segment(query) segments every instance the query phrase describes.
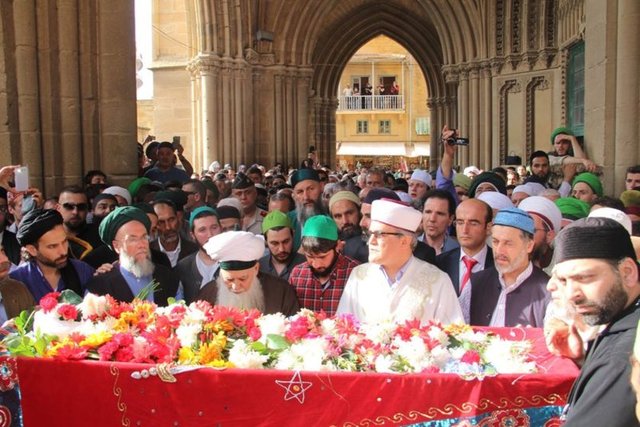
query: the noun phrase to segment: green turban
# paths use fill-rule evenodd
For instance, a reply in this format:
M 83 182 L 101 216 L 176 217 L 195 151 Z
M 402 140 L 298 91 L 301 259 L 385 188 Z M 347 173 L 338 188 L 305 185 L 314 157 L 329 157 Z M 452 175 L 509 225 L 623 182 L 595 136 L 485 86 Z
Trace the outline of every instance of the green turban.
M 148 232 L 150 231 L 151 223 L 146 213 L 141 209 L 131 206 L 125 206 L 123 207 L 119 207 L 107 215 L 101 222 L 98 229 L 100 238 L 109 248 L 113 250 L 112 243 L 115 238 L 117 232 L 121 226 L 131 221 L 137 221 L 143 224 Z
M 458 186 L 468 191 L 470 187 L 472 182 L 471 178 L 470 178 L 462 173 L 456 173 L 453 179 L 453 182 L 454 186 Z
M 588 217 L 590 211 L 590 207 L 588 203 L 572 197 L 568 197 L 562 198 L 556 200 L 556 205 L 560 210 L 563 218 L 575 220 Z
M 144 177 L 139 177 L 134 180 L 129 184 L 128 188 L 129 194 L 130 192 L 131 197 L 135 199 L 138 192 L 143 185 L 152 183 L 151 179 Z
M 589 172 L 585 172 L 580 174 L 575 177 L 572 183 L 572 189 L 577 183 L 582 182 L 588 185 L 599 197 L 603 197 L 603 191 L 602 184 L 600 180 L 597 176 Z

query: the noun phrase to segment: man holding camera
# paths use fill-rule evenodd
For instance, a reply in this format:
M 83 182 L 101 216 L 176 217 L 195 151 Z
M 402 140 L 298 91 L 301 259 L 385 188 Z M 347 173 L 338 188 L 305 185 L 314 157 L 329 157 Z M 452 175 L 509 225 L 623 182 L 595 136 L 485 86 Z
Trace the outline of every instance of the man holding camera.
M 190 179 L 189 174 L 183 170 L 175 166 L 174 167 L 174 145 L 167 141 L 159 143 L 157 151 L 157 162 L 155 166 L 146 172 L 144 176 L 154 181 L 164 183 L 168 181 L 177 181 L 184 183 Z M 175 149 L 179 150 L 178 156 L 183 164 L 186 160 L 179 149 L 183 146 L 179 145 Z
M 455 173 L 453 170 L 453 159 L 458 145 L 464 145 L 466 144 L 458 144 L 457 131 L 456 129 L 449 129 L 447 124 L 443 128 L 441 135 L 441 139 L 443 150 L 443 156 L 440 166 L 437 170 L 436 177 L 436 188 L 450 192 L 456 202 L 457 205 L 460 201 L 453 182 Z M 461 142 L 466 142 L 468 146 L 468 140 L 464 139 L 460 139 Z

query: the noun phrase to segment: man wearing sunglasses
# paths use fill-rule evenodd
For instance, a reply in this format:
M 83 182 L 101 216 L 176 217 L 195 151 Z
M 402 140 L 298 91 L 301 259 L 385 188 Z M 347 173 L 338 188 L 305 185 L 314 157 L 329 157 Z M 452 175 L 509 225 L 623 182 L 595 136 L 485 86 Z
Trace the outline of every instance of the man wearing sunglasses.
M 87 214 L 90 208 L 87 196 L 81 188 L 77 186 L 69 186 L 64 188 L 59 195 L 57 210 L 62 216 L 64 229 L 67 234 L 71 255 L 73 258 L 82 259 L 90 252 L 97 247 L 103 244 L 100 239 L 96 225 L 91 225 L 86 222 Z

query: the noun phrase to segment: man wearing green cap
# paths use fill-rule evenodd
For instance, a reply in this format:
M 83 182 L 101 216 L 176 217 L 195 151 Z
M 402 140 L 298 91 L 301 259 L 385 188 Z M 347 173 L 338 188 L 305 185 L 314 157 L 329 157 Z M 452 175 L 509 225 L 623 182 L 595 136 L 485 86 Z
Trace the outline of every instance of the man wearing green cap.
M 590 204 L 594 202 L 596 198 L 603 196 L 603 190 L 601 180 L 595 175 L 588 172 L 584 172 L 575 177 L 572 184 L 572 196 L 575 198 Z
M 589 160 L 572 131 L 564 127 L 555 128 L 551 135 L 550 140 L 554 150 L 548 153 L 549 166 L 550 170 L 549 175 L 549 182 L 551 187 L 559 189 L 566 175 L 572 175 L 577 170 L 578 173 L 585 171 L 596 172 L 598 167 L 593 161 Z M 575 165 L 578 169 L 567 170 L 570 166 L 568 165 Z
M 146 299 L 162 306 L 167 306 L 169 297 L 175 297 L 178 287 L 178 280 L 174 273 L 169 268 L 152 263 L 149 242 L 149 236 L 150 222 L 146 214 L 141 209 L 130 206 L 118 208 L 109 214 L 101 223 L 99 229 L 100 236 L 104 243 L 117 253 L 120 261 L 108 272 L 93 277 L 87 284 L 87 291 L 99 295 L 109 294 L 119 301 L 130 302 L 144 289 L 152 282 L 156 282 L 157 286 L 153 292 L 149 292 Z
M 336 223 L 330 217 L 323 215 L 317 215 L 308 219 L 303 227 L 301 247 L 307 261 L 294 267 L 290 275 L 289 282 L 295 287 L 298 298 L 302 307 L 318 312 L 322 310 L 331 316 L 335 314 L 346 283 L 353 268 L 357 266 L 357 262 L 339 253 L 337 249 L 338 241 L 338 229 Z
M 289 276 L 293 267 L 304 262 L 305 259 L 303 255 L 293 250 L 293 227 L 287 215 L 277 210 L 268 214 L 262 223 L 262 228 L 269 253 L 261 258 L 259 262 L 260 266 L 260 271 L 266 273 L 279 277 L 285 280 L 289 280 Z
M 199 246 L 199 250 L 196 252 L 187 256 L 179 261 L 176 267 L 176 271 L 180 279 L 180 289 L 177 296 L 179 298 L 184 297 L 185 302 L 189 304 L 194 301 L 201 288 L 216 277 L 218 272 L 218 265 L 217 261 L 210 258 L 205 249 L 204 246 L 210 238 L 222 232 L 221 226 L 215 210 L 207 206 L 201 206 L 192 211 L 189 222 L 190 232 L 192 237 Z

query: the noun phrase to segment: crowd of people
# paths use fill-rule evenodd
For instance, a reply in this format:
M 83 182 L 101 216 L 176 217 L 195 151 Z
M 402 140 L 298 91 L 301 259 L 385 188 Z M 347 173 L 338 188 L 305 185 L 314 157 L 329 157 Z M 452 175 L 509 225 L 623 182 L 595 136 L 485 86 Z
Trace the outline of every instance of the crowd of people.
M 341 172 L 320 165 L 312 148 L 300 168 L 270 167 L 212 163 L 207 170 L 195 175 L 179 144 L 152 141 L 140 146 L 140 176 L 125 187 L 110 185 L 106 173 L 90 170 L 82 184 L 65 187 L 59 194 L 46 197 L 36 188 L 18 192 L 12 184 L 15 165 L 0 168 L 0 320 L 4 321 L 35 305 L 48 292 L 70 289 L 78 293 L 108 294 L 127 303 L 139 295 L 162 306 L 172 298 L 210 303 L 291 315 L 302 308 L 334 314 L 350 313 L 363 322 L 416 320 L 500 327 L 527 326 L 544 328 L 548 347 L 555 354 L 573 359 L 581 368 L 566 410 L 566 425 L 636 425 L 633 385 L 640 388 L 640 343 L 633 349 L 640 313 L 640 283 L 637 256 L 640 227 L 640 165 L 628 168 L 623 194 L 604 195 L 600 167 L 588 159 L 569 129 L 557 128 L 551 136 L 551 151 L 535 151 L 524 166 L 483 171 L 471 165 L 456 173 L 453 166 L 458 146 L 449 142 L 457 133 L 445 127 L 442 132 L 443 155 L 437 170 L 389 171 L 375 167 Z

